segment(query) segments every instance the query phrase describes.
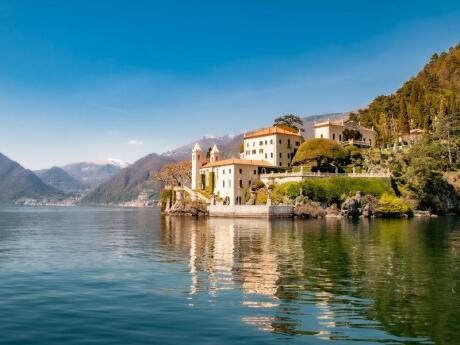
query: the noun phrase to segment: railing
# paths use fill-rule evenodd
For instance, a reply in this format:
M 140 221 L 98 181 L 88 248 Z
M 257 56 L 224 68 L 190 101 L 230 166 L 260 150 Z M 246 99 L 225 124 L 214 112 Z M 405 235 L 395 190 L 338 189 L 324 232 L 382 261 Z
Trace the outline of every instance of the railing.
M 290 172 L 288 171 L 280 173 L 274 173 L 274 172 L 267 174 L 261 174 L 259 178 L 264 178 L 268 179 L 275 178 L 283 178 L 296 177 L 300 178 L 309 177 L 358 177 L 367 178 L 369 177 L 388 178 L 392 176 L 389 172 L 383 173 L 371 173 L 373 172 L 367 173 L 340 173 L 318 172 L 307 172 L 302 170 L 298 172 Z

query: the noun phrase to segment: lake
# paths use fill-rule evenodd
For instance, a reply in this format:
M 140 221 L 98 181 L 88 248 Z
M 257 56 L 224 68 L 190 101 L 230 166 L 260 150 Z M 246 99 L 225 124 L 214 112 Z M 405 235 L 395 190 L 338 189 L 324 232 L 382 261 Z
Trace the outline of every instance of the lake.
M 460 344 L 460 222 L 458 218 L 383 220 L 316 220 L 196 219 L 184 217 L 163 217 L 157 208 L 128 209 L 112 208 L 31 208 L 10 207 L 0 209 L 0 344 L 206 344 L 374 344 Z

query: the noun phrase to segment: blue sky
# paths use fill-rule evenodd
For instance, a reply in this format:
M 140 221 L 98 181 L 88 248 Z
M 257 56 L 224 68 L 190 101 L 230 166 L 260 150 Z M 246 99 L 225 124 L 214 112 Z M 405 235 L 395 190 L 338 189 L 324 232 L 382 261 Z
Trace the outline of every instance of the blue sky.
M 376 95 L 391 93 L 420 69 L 434 52 L 441 52 L 460 42 L 460 2 L 456 1 L 207 1 L 0 1 L 0 151 L 32 170 L 84 160 L 95 160 L 113 157 L 132 162 L 149 153 L 166 151 L 205 135 L 235 133 L 271 124 L 273 118 L 282 113 L 309 115 L 352 110 L 368 104 Z

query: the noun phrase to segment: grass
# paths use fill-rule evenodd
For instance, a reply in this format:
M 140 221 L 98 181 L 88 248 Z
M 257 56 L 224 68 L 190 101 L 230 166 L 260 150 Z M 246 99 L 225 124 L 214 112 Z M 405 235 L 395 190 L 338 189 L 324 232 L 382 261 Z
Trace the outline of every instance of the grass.
M 364 194 L 368 194 L 379 197 L 385 193 L 394 193 L 389 178 L 366 178 L 344 177 L 330 177 L 328 178 L 323 178 L 307 179 L 301 182 L 291 182 L 276 186 L 273 192 L 273 199 L 279 201 L 286 197 L 290 199 L 294 199 L 301 194 L 308 197 L 312 200 L 327 204 L 339 203 L 349 196 L 353 195 L 358 191 Z

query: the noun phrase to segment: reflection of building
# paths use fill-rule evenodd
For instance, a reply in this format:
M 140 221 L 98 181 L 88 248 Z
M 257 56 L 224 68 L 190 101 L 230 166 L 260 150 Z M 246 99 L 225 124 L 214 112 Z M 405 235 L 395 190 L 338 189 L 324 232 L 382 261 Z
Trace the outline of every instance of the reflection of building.
M 332 140 L 340 143 L 344 145 L 354 145 L 360 147 L 370 147 L 375 145 L 375 133 L 374 128 L 367 128 L 362 126 L 358 123 L 352 121 L 346 122 L 342 120 L 338 121 L 328 120 L 324 122 L 315 123 L 314 127 L 315 133 L 315 138 L 323 138 Z

